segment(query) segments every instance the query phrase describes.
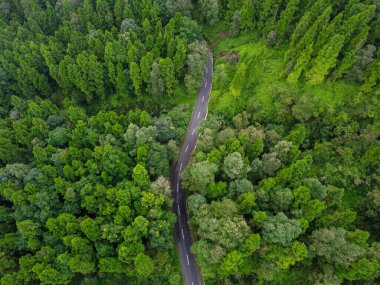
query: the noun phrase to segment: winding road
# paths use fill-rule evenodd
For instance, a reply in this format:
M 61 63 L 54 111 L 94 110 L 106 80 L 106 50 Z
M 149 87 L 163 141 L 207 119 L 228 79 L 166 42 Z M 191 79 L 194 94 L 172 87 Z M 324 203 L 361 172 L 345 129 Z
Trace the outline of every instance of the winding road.
M 174 200 L 173 209 L 177 216 L 177 222 L 175 226 L 175 236 L 184 282 L 185 285 L 195 285 L 204 284 L 203 278 L 200 276 L 200 272 L 193 255 L 190 251 L 191 242 L 189 229 L 187 220 L 185 194 L 181 187 L 181 181 L 180 174 L 189 162 L 198 138 L 197 126 L 207 117 L 209 96 L 212 87 L 213 69 L 213 61 L 211 51 L 208 49 L 208 57 L 203 81 L 198 93 L 191 120 L 187 130 L 186 136 L 178 154 L 178 160 L 174 168 L 171 182 L 172 184 L 172 191 Z

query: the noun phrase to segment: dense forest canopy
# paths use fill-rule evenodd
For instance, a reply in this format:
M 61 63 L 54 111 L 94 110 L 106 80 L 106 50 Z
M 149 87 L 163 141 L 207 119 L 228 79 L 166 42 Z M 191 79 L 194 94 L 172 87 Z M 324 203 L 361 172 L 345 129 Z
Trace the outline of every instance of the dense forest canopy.
M 1 18 L 1 70 L 2 78 L 1 85 L 2 113 L 6 112 L 10 102 L 10 95 L 15 95 L 27 99 L 38 96 L 55 100 L 61 100 L 63 96 L 72 99 L 79 103 L 94 104 L 112 102 L 116 107 L 145 94 L 155 97 L 173 95 L 176 86 L 185 79 L 188 89 L 196 89 L 205 57 L 205 46 L 196 40 L 200 37 L 201 27 L 194 20 L 173 11 L 169 17 L 166 6 L 153 0 L 135 1 L 96 1 L 45 1 L 2 1 Z
M 198 0 L 0 0 L 0 284 L 182 284 L 173 234 L 176 217 L 172 210 L 170 172 L 191 116 L 191 105 L 202 80 L 207 54 L 205 38 L 214 52 L 214 76 L 209 115 L 199 129 L 200 137 L 193 158 L 182 174 L 182 183 L 187 192 L 188 217 L 195 241 L 191 248 L 207 284 L 378 284 L 380 275 L 380 2 L 376 0 Z

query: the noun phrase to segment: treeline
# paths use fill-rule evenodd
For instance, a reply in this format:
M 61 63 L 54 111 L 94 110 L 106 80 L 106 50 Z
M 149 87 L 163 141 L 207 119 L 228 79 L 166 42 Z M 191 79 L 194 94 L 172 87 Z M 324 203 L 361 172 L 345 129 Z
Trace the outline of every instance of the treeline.
M 206 58 L 205 45 L 199 42 L 201 28 L 194 20 L 182 15 L 168 3 L 153 0 L 139 1 L 128 1 L 128 5 L 122 0 L 48 1 L 4 0 L 0 12 L 0 38 L 1 88 L 0 95 L 2 108 L 0 113 L 5 113 L 10 103 L 10 95 L 17 95 L 27 100 L 37 96 L 44 98 L 52 98 L 57 102 L 63 98 L 67 97 L 81 103 L 105 102 L 114 94 L 115 102 L 138 96 L 172 96 L 177 85 L 185 81 L 189 91 L 194 92 L 197 88 L 203 73 L 199 70 Z
M 180 106 L 157 118 L 152 118 L 147 112 L 136 109 L 129 112 L 127 116 L 112 112 L 101 112 L 89 117 L 85 110 L 66 100 L 64 108 L 60 109 L 50 101 L 37 98 L 32 101 L 13 96 L 10 117 L 0 119 L 0 272 L 1 284 L 100 284 L 170 284 L 177 285 L 182 281 L 178 270 L 172 232 L 176 217 L 171 211 L 172 199 L 168 180 L 171 164 L 176 155 L 179 142 L 177 138 L 183 136 L 190 116 L 190 111 Z
M 234 116 L 232 121 L 213 115 L 203 124 L 197 150 L 189 165 L 182 174 L 183 184 L 190 193 L 187 201 L 191 224 L 196 240 L 191 249 L 195 255 L 205 277 L 212 284 L 330 284 L 375 284 L 380 272 L 378 217 L 380 209 L 377 201 L 379 196 L 377 175 L 380 168 L 379 153 L 380 149 L 377 138 L 380 134 L 375 124 L 367 123 L 355 134 L 346 132 L 358 122 L 347 120 L 345 124 L 319 126 L 326 132 L 315 141 L 313 123 L 298 124 L 292 127 L 282 124 L 258 124 L 247 111 Z M 373 138 L 366 136 L 373 131 Z
M 325 79 L 335 80 L 342 78 L 361 85 L 361 92 L 368 93 L 378 83 L 380 75 L 380 57 L 379 50 L 376 50 L 380 42 L 380 4 L 376 1 L 361 1 L 357 0 L 337 1 L 324 0 L 310 1 L 290 0 L 286 1 L 278 0 L 274 1 L 268 0 L 263 1 L 243 0 L 213 1 L 211 0 L 198 2 L 217 2 L 218 12 L 216 16 L 230 23 L 230 34 L 234 36 L 241 34 L 255 34 L 266 39 L 267 45 L 279 48 L 285 47 L 287 51 L 284 58 L 286 65 L 285 73 L 289 83 L 294 84 L 301 78 L 311 85 L 321 84 Z

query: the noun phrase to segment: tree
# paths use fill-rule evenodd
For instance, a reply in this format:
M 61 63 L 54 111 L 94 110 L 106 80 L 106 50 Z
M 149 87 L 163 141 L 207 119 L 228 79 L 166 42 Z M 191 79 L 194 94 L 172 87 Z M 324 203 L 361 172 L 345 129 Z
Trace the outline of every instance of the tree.
M 193 216 L 201 206 L 207 202 L 206 198 L 200 194 L 195 193 L 190 195 L 187 200 L 187 206 L 189 213 Z
M 149 277 L 152 273 L 154 270 L 154 265 L 150 257 L 142 253 L 139 253 L 134 260 L 134 263 L 137 274 L 137 276 L 143 279 L 145 279 Z
M 136 159 L 138 164 L 140 164 L 144 166 L 146 166 L 146 164 L 148 157 L 148 153 L 149 149 L 147 145 L 145 144 L 141 144 L 143 145 L 138 146 L 137 151 L 137 157 Z
M 260 248 L 261 240 L 261 238 L 259 234 L 250 234 L 241 246 L 241 250 L 242 254 L 244 257 L 252 255 L 255 252 Z
M 244 193 L 240 195 L 239 196 L 237 199 L 237 203 L 239 207 L 239 210 L 244 214 L 249 214 L 252 212 L 253 208 L 256 204 L 255 203 L 255 194 L 253 193 Z
M 39 224 L 30 220 L 25 220 L 16 223 L 17 228 L 20 233 L 22 237 L 26 239 L 28 244 L 28 247 L 34 250 L 38 249 L 40 247 L 40 243 L 38 239 L 38 237 L 40 233 Z
M 157 96 L 163 95 L 163 94 L 165 90 L 165 85 L 162 73 L 160 67 L 158 63 L 154 62 L 152 66 L 152 70 L 150 74 L 150 89 L 152 93 L 152 95 Z
M 311 243 L 310 246 L 310 251 L 319 256 L 325 258 L 326 262 L 333 264 L 337 264 L 342 265 L 346 267 L 356 260 L 360 257 L 364 255 L 365 250 L 359 246 L 346 240 L 346 231 L 342 228 L 331 228 L 329 229 L 323 229 L 315 230 L 312 234 L 310 238 Z
M 103 258 L 99 259 L 99 271 L 105 273 L 117 273 L 121 274 L 123 273 L 125 269 L 123 265 L 117 258 L 111 257 L 105 257 L 107 258 Z
M 276 43 L 278 39 L 277 31 L 275 30 L 271 30 L 268 34 L 266 38 L 266 41 L 265 42 L 267 47 L 273 47 Z
M 262 228 L 262 237 L 265 242 L 270 243 L 278 243 L 284 246 L 288 245 L 301 234 L 302 231 L 301 224 L 296 220 L 289 219 L 285 214 L 281 212 L 276 215 L 272 217 L 268 217 L 264 220 Z
M 251 31 L 255 26 L 256 25 L 255 20 L 255 15 L 256 13 L 253 1 L 245 0 L 243 0 L 240 12 L 240 19 L 241 17 L 240 24 L 241 28 L 245 31 Z M 234 18 L 236 14 L 236 12 L 235 11 Z
M 207 196 L 213 199 L 220 197 L 222 197 L 228 192 L 227 187 L 227 183 L 225 182 L 220 182 L 216 183 L 214 182 L 210 182 L 212 183 L 208 184 Z
M 230 182 L 229 187 L 229 191 L 228 196 L 235 199 L 236 198 L 240 195 L 244 193 L 249 193 L 253 192 L 254 188 L 252 182 L 251 182 L 247 179 L 243 178 L 245 179 L 237 179 Z
M 139 122 L 141 127 L 150 127 L 148 126 L 152 125 L 152 119 L 148 112 L 144 111 L 142 111 L 140 115 L 140 117 Z
M 368 65 L 365 71 L 364 78 L 364 83 L 361 85 L 360 90 L 365 93 L 369 93 L 379 80 L 379 76 L 380 64 L 379 56 L 375 61 Z
M 352 66 L 348 68 L 349 69 L 344 72 L 343 72 L 345 79 L 346 77 L 349 81 L 356 82 L 363 82 L 364 76 L 364 72 L 367 66 L 374 61 L 375 57 L 376 47 L 373 45 L 368 45 L 363 48 L 359 50 L 355 58 L 356 61 L 354 62 Z
M 175 70 L 173 62 L 170 58 L 163 58 L 165 59 L 160 59 L 159 63 L 159 67 L 162 74 L 163 82 L 164 80 L 166 94 L 170 96 L 173 95 L 174 90 L 174 86 L 177 82 L 175 78 Z
M 166 0 L 165 5 L 167 9 L 169 16 L 173 16 L 176 12 L 180 12 L 182 14 L 186 16 L 190 16 L 192 7 L 192 2 L 189 0 L 181 0 L 177 1 L 173 0 Z
M 138 66 L 135 62 L 132 62 L 130 65 L 130 75 L 133 83 L 134 89 L 136 95 L 140 95 L 141 93 L 141 89 L 142 79 L 140 74 L 140 70 Z
M 335 67 L 339 53 L 343 45 L 344 41 L 344 36 L 337 34 L 332 37 L 329 41 L 319 52 L 317 58 L 316 58 L 312 67 L 307 74 L 307 78 L 309 79 L 309 84 L 314 85 L 322 83 L 329 70 L 334 67 Z
M 287 33 L 294 18 L 294 15 L 298 8 L 299 2 L 299 0 L 292 0 L 287 3 L 285 8 L 281 13 L 280 18 L 276 25 L 276 29 L 278 36 L 281 40 L 284 40 Z
M 118 250 L 118 259 L 122 262 L 129 264 L 133 262 L 138 254 L 143 254 L 144 248 L 144 246 L 141 241 L 136 241 L 133 243 L 129 243 L 128 245 L 124 244 L 122 244 L 118 247 L 117 252 Z
M 274 153 L 267 153 L 262 156 L 262 171 L 269 176 L 274 176 L 277 171 L 281 168 L 282 164 L 279 158 L 277 153 L 273 152 Z
M 365 214 L 368 219 L 375 222 L 371 222 L 372 227 L 376 229 L 378 228 L 379 223 L 378 223 L 380 215 L 380 190 L 374 190 L 368 193 L 367 193 L 365 201 L 364 206 L 366 210 Z
M 49 132 L 49 134 L 48 143 L 54 146 L 58 147 L 62 147 L 68 144 L 70 131 L 66 128 L 60 127 L 58 127 L 54 129 L 54 130 Z
M 243 265 L 242 264 L 242 259 L 241 255 L 238 251 L 234 250 L 228 254 L 227 255 L 222 261 L 221 265 L 220 266 L 220 271 L 223 276 L 229 276 L 235 273 L 235 275 L 238 271 L 239 266 Z
M 213 26 L 218 20 L 219 9 L 219 5 L 217 0 L 201 0 L 199 1 L 200 7 L 200 12 L 202 21 L 207 24 L 211 26 Z
M 298 31 L 302 36 L 297 43 L 294 37 L 294 46 L 292 45 L 291 49 L 286 52 L 285 56 L 285 60 L 290 60 L 290 59 L 294 60 L 298 58 L 302 51 L 309 45 L 313 43 L 315 39 L 317 34 L 321 29 L 328 21 L 332 10 L 331 6 L 328 6 L 323 12 L 321 16 L 317 18 L 317 19 L 311 26 L 306 32 L 306 30 Z M 304 25 L 305 23 L 307 26 L 310 19 L 307 15 L 303 23 L 303 19 L 300 20 L 300 24 Z M 298 32 L 296 27 L 296 29 L 294 33 Z M 292 42 L 293 44 L 293 39 Z
M 231 250 L 235 248 L 248 237 L 250 230 L 246 222 L 241 216 L 237 214 L 237 208 L 235 203 L 228 199 L 224 199 L 221 201 L 215 201 L 210 204 L 204 204 L 198 208 L 198 210 L 192 220 L 197 227 L 196 231 L 200 238 L 210 241 L 228 250 Z
M 304 13 L 300 20 L 297 24 L 291 36 L 291 45 L 290 43 L 291 48 L 294 48 L 300 40 L 305 33 L 310 24 L 312 20 L 312 16 L 310 11 L 306 11 L 308 12 Z M 292 52 L 290 52 L 285 55 L 285 59 L 289 59 L 290 54 L 292 54 Z
M 312 161 L 313 161 L 311 156 L 307 155 L 302 159 L 295 162 L 288 167 L 281 170 L 278 174 L 276 178 L 276 179 L 279 183 L 283 185 L 290 184 L 295 184 L 307 175 L 310 170 L 310 168 Z
M 241 21 L 241 11 L 235 11 L 235 12 L 232 18 L 231 26 L 229 34 L 232 36 L 236 36 L 239 35 L 240 31 Z
M 227 176 L 232 179 L 240 178 L 244 177 L 247 171 L 247 169 L 244 165 L 244 163 L 240 153 L 239 152 L 235 152 L 230 154 L 224 159 L 223 169 Z
M 150 181 L 149 180 L 149 176 L 147 171 L 143 165 L 137 164 L 133 170 L 132 176 L 137 185 L 144 188 L 147 187 Z
M 214 182 L 214 174 L 217 172 L 218 168 L 216 165 L 207 161 L 202 161 L 195 164 L 188 170 L 187 168 L 182 174 L 183 182 L 185 187 L 191 191 L 195 191 L 205 195 L 207 191 L 207 184 Z
M 295 264 L 295 263 L 304 259 L 308 256 L 308 252 L 305 244 L 304 244 L 300 242 L 296 241 L 290 246 L 292 247 L 284 247 L 276 245 L 277 246 L 272 247 L 270 251 L 265 254 L 266 256 L 269 260 L 273 260 L 279 268 L 283 269 L 288 269 L 290 266 Z
M 20 150 L 17 145 L 15 145 L 9 137 L 5 136 L 4 133 L 2 133 L 0 139 L 0 161 L 4 164 L 11 162 L 16 158 L 17 154 L 21 152 L 21 148 Z
M 101 62 L 99 62 L 96 56 L 92 54 L 89 55 L 86 51 L 77 56 L 76 63 L 68 66 L 69 77 L 70 81 L 74 83 L 86 96 L 87 102 L 91 102 L 94 96 L 99 94 L 101 99 L 104 99 L 105 93 L 103 71 L 103 66 Z
M 307 67 L 310 61 L 312 53 L 313 53 L 313 45 L 309 44 L 302 52 L 298 58 L 297 59 L 296 64 L 292 72 L 288 74 L 287 81 L 289 84 L 293 84 L 297 83 L 298 80 L 302 73 Z
M 149 51 L 146 55 L 141 58 L 140 66 L 141 72 L 141 78 L 143 82 L 147 84 L 150 83 L 152 67 L 154 61 L 153 54 L 150 52 Z
M 87 218 L 81 222 L 80 225 L 82 231 L 84 232 L 88 239 L 89 239 L 94 242 L 100 238 L 101 233 L 99 227 L 95 221 L 94 220 L 90 218 Z
M 185 76 L 185 84 L 188 91 L 192 92 L 198 89 L 203 78 L 204 68 L 207 56 L 206 47 L 200 43 L 195 42 L 188 45 L 187 66 L 187 73 Z
M 182 77 L 184 68 L 186 61 L 187 46 L 185 41 L 180 39 L 177 39 L 176 51 L 173 59 L 173 63 L 174 65 L 176 77 L 177 79 L 181 77 Z

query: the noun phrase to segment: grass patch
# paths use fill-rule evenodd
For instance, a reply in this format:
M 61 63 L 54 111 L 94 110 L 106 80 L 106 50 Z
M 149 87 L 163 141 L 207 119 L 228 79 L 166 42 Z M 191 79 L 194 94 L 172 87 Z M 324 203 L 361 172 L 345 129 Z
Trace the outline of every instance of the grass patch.
M 114 94 L 108 97 L 107 100 L 108 103 L 103 105 L 104 110 L 113 110 L 124 113 L 131 109 L 138 108 L 145 110 L 147 110 L 158 117 L 162 113 L 166 113 L 176 106 L 185 104 L 189 106 L 189 108 L 193 108 L 198 90 L 191 93 L 188 92 L 184 84 L 179 84 L 174 91 L 174 94 L 171 96 L 161 95 L 163 96 L 154 96 L 146 94 L 141 94 L 143 95 L 137 97 L 126 94 Z
M 178 105 L 187 104 L 191 109 L 192 110 L 194 106 L 198 90 L 195 90 L 190 93 L 187 90 L 184 84 L 179 84 L 176 88 L 174 92 L 173 96 L 169 97 L 167 96 L 163 96 L 158 102 L 161 106 L 163 108 L 167 107 L 168 109 L 169 110 Z
M 209 26 L 203 26 L 203 35 L 206 40 L 210 43 L 214 42 L 218 37 L 219 31 L 224 30 L 228 30 L 229 28 L 227 23 L 223 21 L 220 21 L 211 27 Z
M 213 46 L 214 53 L 218 53 L 220 51 L 232 51 L 241 46 L 247 44 L 257 42 L 257 38 L 255 35 L 251 34 L 246 34 L 248 35 L 244 35 L 237 37 L 232 37 L 228 36 L 220 40 L 219 44 Z

